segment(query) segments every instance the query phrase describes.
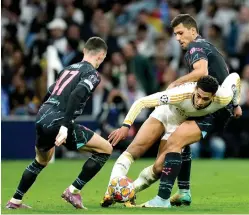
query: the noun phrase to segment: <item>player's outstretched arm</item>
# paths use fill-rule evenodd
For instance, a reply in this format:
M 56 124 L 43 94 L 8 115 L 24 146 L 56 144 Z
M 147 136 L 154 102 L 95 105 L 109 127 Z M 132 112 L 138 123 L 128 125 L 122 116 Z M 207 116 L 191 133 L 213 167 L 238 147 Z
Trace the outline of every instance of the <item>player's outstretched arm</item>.
M 129 129 L 133 123 L 136 118 L 142 110 L 142 109 L 147 108 L 151 108 L 160 105 L 160 99 L 159 101 L 160 95 L 163 93 L 156 93 L 149 96 L 144 97 L 134 102 L 125 118 L 123 125 L 120 129 L 117 129 L 112 132 L 111 133 L 108 137 L 108 141 L 114 146 L 120 141 L 127 138 L 129 130 Z
M 204 76 L 208 75 L 208 61 L 204 59 L 200 59 L 200 60 L 194 63 L 193 66 L 193 70 L 189 73 L 188 74 L 181 77 L 175 81 L 170 84 L 168 88 L 169 89 L 173 88 L 174 87 L 178 86 L 187 82 L 195 82 L 199 80 L 202 76 Z
M 192 68 L 194 69 L 188 74 L 181 77 L 175 81 L 171 83 L 169 87 L 167 88 L 172 88 L 178 86 L 187 82 L 195 82 L 199 80 L 202 76 L 204 76 L 208 75 L 208 59 L 203 47 L 202 48 L 202 43 L 198 42 L 193 42 L 189 44 L 188 51 L 189 54 L 187 59 L 187 63 L 191 69 Z
M 149 96 L 144 97 L 134 102 L 125 118 L 124 122 L 122 127 L 112 132 L 111 133 L 108 137 L 109 142 L 114 146 L 120 141 L 127 138 L 129 130 L 129 129 L 141 111 L 145 108 L 152 108 L 157 106 L 169 104 L 176 105 L 189 96 L 189 94 L 193 93 L 194 85 L 190 83 L 189 86 L 183 86 L 165 91 L 156 93 Z

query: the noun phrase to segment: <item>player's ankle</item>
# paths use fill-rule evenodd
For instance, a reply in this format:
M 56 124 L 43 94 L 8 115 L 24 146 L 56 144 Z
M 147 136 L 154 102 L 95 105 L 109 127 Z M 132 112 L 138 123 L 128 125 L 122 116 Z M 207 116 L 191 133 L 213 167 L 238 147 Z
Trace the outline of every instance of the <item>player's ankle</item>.
M 160 201 L 165 202 L 169 202 L 170 200 L 170 198 L 166 199 L 163 198 L 157 195 L 156 198 Z
M 132 154 L 127 151 L 124 151 L 122 154 L 123 156 L 129 159 L 132 164 L 134 162 L 134 158 Z
M 18 205 L 22 203 L 22 200 L 17 199 L 13 198 L 11 198 L 10 202 L 14 204 L 17 204 Z
M 79 194 L 80 192 L 81 191 L 72 185 L 69 186 L 69 191 L 73 194 Z
M 181 194 L 191 194 L 190 191 L 190 189 L 180 189 L 177 191 Z
M 106 191 L 104 195 L 105 196 L 110 196 L 108 191 Z

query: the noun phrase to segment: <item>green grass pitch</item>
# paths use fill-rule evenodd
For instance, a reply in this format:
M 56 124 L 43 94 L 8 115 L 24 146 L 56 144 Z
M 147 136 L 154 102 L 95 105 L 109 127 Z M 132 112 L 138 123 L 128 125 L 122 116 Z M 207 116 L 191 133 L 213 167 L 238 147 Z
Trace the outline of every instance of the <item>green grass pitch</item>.
M 107 185 L 114 160 L 110 160 L 95 178 L 84 187 L 82 192 L 84 204 L 88 209 L 87 211 L 77 210 L 73 208 L 70 204 L 64 202 L 60 197 L 65 188 L 70 185 L 78 174 L 84 161 L 77 160 L 72 161 L 68 160 L 57 161 L 54 164 L 50 164 L 39 176 L 35 184 L 24 198 L 24 202 L 33 207 L 31 210 L 9 210 L 5 209 L 5 205 L 12 195 L 15 190 L 24 169 L 31 161 L 2 161 L 2 191 L 1 208 L 3 214 L 11 213 L 21 214 L 19 213 L 42 214 L 98 214 L 165 214 L 178 214 L 187 213 L 191 214 L 198 213 L 226 213 L 249 213 L 249 189 L 248 185 L 249 179 L 249 164 L 248 160 L 224 160 L 220 161 L 212 160 L 195 160 L 192 164 L 191 188 L 193 201 L 191 207 L 173 207 L 170 209 L 124 208 L 122 204 L 117 204 L 109 208 L 101 208 L 99 203 L 103 196 Z M 152 164 L 153 160 L 149 159 L 143 159 L 134 163 L 130 171 L 128 176 L 135 179 L 141 170 L 148 165 Z M 142 203 L 150 199 L 156 195 L 158 187 L 158 182 L 148 189 L 138 194 L 137 202 Z M 174 187 L 174 193 L 176 188 Z

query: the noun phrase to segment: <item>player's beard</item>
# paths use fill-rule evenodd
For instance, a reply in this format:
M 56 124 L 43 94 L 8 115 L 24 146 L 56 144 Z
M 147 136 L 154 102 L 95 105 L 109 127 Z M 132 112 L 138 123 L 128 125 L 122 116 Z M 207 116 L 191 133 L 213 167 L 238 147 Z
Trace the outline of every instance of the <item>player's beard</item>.
M 196 109 L 199 110 L 203 109 L 205 107 L 195 106 Z

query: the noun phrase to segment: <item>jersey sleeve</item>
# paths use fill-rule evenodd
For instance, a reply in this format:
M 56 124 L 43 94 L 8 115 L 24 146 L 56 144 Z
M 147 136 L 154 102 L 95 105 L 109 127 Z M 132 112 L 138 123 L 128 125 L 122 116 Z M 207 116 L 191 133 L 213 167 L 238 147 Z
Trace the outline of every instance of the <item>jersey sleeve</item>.
M 190 44 L 188 48 L 189 52 L 189 62 L 190 66 L 193 66 L 194 63 L 202 59 L 209 61 L 208 60 L 207 56 L 204 50 L 201 42 L 194 42 L 190 43 Z
M 97 73 L 97 72 L 93 73 L 92 73 L 89 75 L 81 78 L 81 82 L 80 80 L 79 85 L 81 85 L 87 88 L 89 92 L 93 92 L 100 82 L 100 77 Z
M 90 74 L 86 76 L 82 76 L 79 82 L 76 87 L 72 92 L 69 97 L 65 113 L 63 125 L 67 127 L 71 120 L 73 119 L 74 113 L 79 107 L 79 106 L 82 101 L 86 101 L 98 85 L 100 82 L 100 78 L 97 73 L 90 73 Z
M 220 104 L 224 106 L 228 105 L 231 101 L 233 105 L 234 106 L 238 106 L 240 101 L 241 88 L 240 77 L 237 73 L 231 73 L 231 74 L 227 76 L 227 77 L 224 81 L 216 94 L 215 98 L 214 99 L 215 102 Z
M 196 83 L 187 83 L 177 87 L 164 91 L 153 94 L 142 98 L 134 102 L 125 118 L 124 122 L 122 123 L 125 125 L 131 126 L 141 111 L 145 108 L 150 108 L 162 105 L 168 105 L 166 104 L 176 105 L 187 99 L 191 98 L 191 96 L 194 90 L 195 84 Z

